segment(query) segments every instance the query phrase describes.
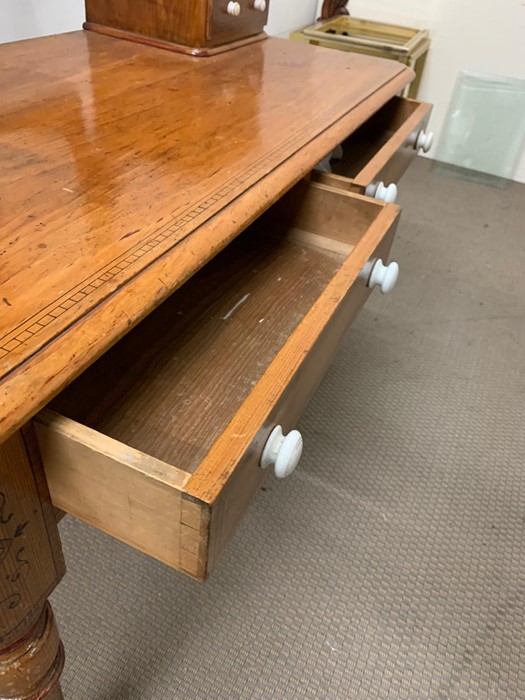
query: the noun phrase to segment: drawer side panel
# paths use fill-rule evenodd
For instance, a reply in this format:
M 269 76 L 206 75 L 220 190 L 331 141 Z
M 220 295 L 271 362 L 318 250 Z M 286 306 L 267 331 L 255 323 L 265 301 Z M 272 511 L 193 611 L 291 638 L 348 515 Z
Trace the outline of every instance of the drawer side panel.
M 62 510 L 176 569 L 181 569 L 181 541 L 182 489 L 189 475 L 106 437 L 69 419 L 44 411 L 34 421 L 53 504 Z

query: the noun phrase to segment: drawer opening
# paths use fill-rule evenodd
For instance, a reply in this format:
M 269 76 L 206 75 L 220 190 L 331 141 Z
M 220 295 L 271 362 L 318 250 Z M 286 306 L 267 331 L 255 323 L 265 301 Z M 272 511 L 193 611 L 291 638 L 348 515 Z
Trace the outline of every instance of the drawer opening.
M 398 208 L 322 185 L 301 182 L 50 403 L 34 421 L 54 505 L 173 567 L 201 580 L 207 577 L 267 474 L 258 464 L 266 439 L 276 424 L 286 432 L 293 428 L 312 392 L 322 377 L 344 333 L 370 293 L 359 273 L 371 255 L 387 259 L 399 213 Z
M 350 218 L 339 193 L 318 189 L 317 196 L 306 197 L 304 185 L 293 191 L 275 208 L 249 228 L 54 400 L 50 406 L 53 410 L 131 447 L 191 473 L 195 472 L 202 460 L 286 341 L 320 296 L 377 214 L 377 206 L 357 198 Z
M 394 97 L 343 143 L 343 157 L 341 161 L 333 161 L 332 164 L 334 173 L 354 179 L 377 155 L 400 129 L 404 126 L 421 106 L 421 103 L 398 97 Z

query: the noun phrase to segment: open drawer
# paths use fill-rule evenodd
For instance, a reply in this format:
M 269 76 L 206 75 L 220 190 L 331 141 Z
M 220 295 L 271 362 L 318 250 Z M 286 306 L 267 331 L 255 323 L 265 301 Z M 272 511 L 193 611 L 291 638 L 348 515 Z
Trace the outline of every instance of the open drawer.
M 292 428 L 325 371 L 344 333 L 370 293 L 366 277 L 371 258 L 387 259 L 399 216 L 399 208 L 303 181 L 298 185 L 83 374 L 34 419 L 54 505 L 179 570 L 202 580 L 210 572 L 268 471 L 260 466 L 262 452 L 271 432 L 280 424 L 285 434 Z
M 343 154 L 341 161 L 332 160 L 333 174 L 316 171 L 312 172 L 312 180 L 346 190 L 370 195 L 382 200 L 395 201 L 395 188 L 391 188 L 389 195 L 380 196 L 384 191 L 376 187 L 381 181 L 385 187 L 396 185 L 420 149 L 429 151 L 432 141 L 432 135 L 425 132 L 432 108 L 430 104 L 423 103 L 410 99 L 394 97 L 342 144 Z

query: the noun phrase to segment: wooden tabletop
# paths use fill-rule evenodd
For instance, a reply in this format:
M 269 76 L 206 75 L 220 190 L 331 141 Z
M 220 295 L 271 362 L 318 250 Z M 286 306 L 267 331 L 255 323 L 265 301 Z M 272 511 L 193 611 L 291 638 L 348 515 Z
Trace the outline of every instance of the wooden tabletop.
M 210 58 L 192 58 L 87 32 L 75 33 L 0 46 L 0 422 L 0 441 L 8 436 L 259 215 L 414 76 L 399 63 L 273 39 Z

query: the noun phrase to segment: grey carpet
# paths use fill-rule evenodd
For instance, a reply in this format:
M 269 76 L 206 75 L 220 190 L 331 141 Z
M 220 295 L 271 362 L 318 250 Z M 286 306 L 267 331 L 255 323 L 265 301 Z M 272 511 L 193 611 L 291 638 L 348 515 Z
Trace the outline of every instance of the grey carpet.
M 198 584 L 69 517 L 61 525 L 68 573 L 53 599 L 68 657 L 62 683 L 66 697 L 74 700 L 253 699 L 259 698 L 498 699 L 525 698 L 525 558 L 523 533 L 525 526 L 525 302 L 525 187 L 510 184 L 505 188 L 476 184 L 442 174 L 420 158 L 402 183 L 403 219 L 393 253 L 403 269 L 397 289 L 388 298 L 375 293 L 353 328 L 300 423 L 307 447 L 299 470 L 285 482 L 267 481 L 217 570 L 207 584 Z

